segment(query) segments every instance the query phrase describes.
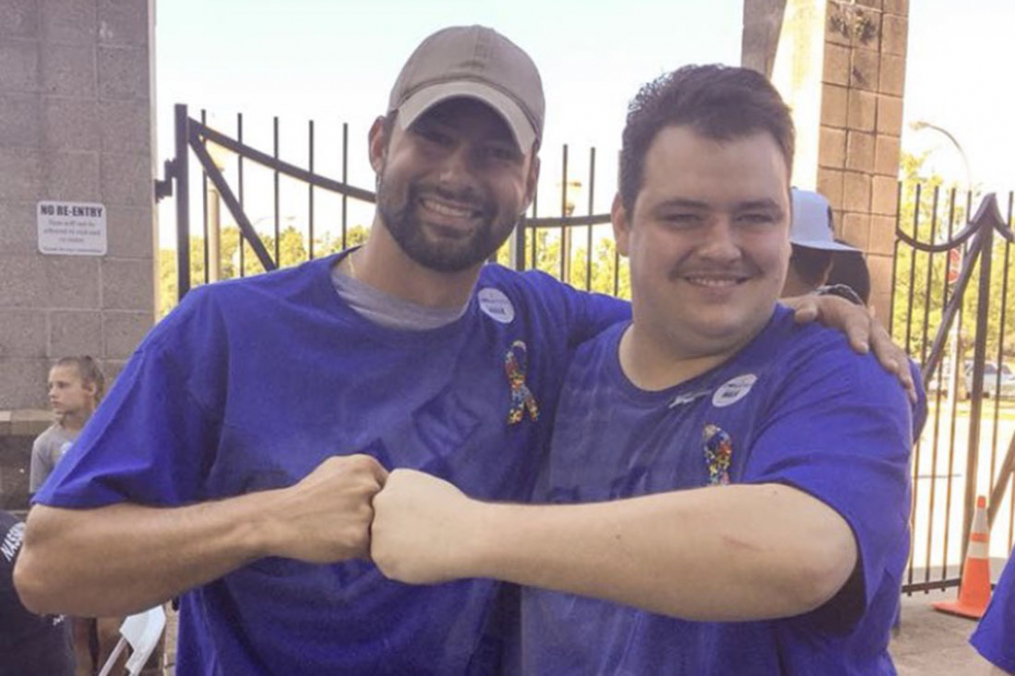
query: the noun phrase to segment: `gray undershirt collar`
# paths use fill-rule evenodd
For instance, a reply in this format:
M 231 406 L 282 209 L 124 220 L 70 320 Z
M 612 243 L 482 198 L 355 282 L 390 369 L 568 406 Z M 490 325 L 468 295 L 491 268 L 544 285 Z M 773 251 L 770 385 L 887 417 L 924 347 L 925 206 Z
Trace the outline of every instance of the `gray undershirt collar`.
M 398 330 L 421 331 L 435 329 L 449 324 L 460 318 L 468 308 L 468 301 L 459 308 L 435 308 L 402 299 L 379 290 L 347 275 L 340 263 L 342 258 L 331 267 L 331 279 L 336 292 L 349 307 L 369 321 L 386 328 Z

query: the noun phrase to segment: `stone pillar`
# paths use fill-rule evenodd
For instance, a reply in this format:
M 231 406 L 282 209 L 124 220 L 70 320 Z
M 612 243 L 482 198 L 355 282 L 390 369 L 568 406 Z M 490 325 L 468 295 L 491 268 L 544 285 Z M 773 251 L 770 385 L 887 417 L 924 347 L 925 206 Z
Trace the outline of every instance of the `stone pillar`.
M 88 354 L 98 358 L 108 377 L 115 375 L 153 322 L 153 139 L 151 0 L 0 0 L 0 423 L 0 433 L 17 436 L 16 422 L 25 410 L 46 408 L 46 378 L 51 361 L 63 356 Z M 56 255 L 39 253 L 37 207 L 39 201 L 98 203 L 106 208 L 107 251 L 105 255 Z M 9 464 L 0 456 L 0 491 L 9 496 Z
M 872 305 L 879 317 L 887 318 L 890 303 L 892 254 L 897 206 L 897 189 L 908 22 L 908 0 L 785 0 L 745 0 L 743 64 L 752 67 L 771 64 L 766 72 L 794 110 L 798 139 L 794 183 L 800 187 L 818 190 L 827 197 L 835 210 L 837 235 L 866 252 L 872 278 Z M 779 21 L 781 28 L 775 40 L 762 40 L 757 26 Z

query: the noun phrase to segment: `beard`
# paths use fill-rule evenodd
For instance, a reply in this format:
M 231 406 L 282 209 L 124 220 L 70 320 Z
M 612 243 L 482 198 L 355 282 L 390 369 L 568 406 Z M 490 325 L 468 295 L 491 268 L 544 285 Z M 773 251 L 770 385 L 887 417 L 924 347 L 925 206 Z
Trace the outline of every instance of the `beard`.
M 500 209 L 494 199 L 472 188 L 454 191 L 441 186 L 413 182 L 403 189 L 380 176 L 377 188 L 377 209 L 393 239 L 413 261 L 431 270 L 449 273 L 460 272 L 481 264 L 492 256 L 509 237 L 519 217 L 510 209 Z M 427 232 L 440 229 L 441 225 L 429 224 L 419 214 L 420 197 L 428 195 L 470 206 L 478 213 L 478 225 L 466 236 L 433 238 Z

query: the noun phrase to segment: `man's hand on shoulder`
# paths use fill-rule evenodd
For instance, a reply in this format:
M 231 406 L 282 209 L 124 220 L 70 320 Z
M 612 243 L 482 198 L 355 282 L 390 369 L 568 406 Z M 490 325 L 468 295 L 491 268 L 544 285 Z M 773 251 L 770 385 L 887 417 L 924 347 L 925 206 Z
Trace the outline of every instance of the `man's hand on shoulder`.
M 329 563 L 368 556 L 370 551 L 370 529 L 373 518 L 372 500 L 385 484 L 387 472 L 373 457 L 366 455 L 330 457 L 295 485 L 278 491 L 270 506 L 271 514 L 266 515 L 271 525 L 271 534 L 266 554 L 317 563 Z
M 910 371 L 908 355 L 899 347 L 895 345 L 887 331 L 869 312 L 865 307 L 852 303 L 840 297 L 830 295 L 820 296 L 811 295 L 779 299 L 781 303 L 794 309 L 796 322 L 805 323 L 817 320 L 828 327 L 837 329 L 845 333 L 853 349 L 862 354 L 872 351 L 882 367 L 895 375 L 913 403 L 917 401 L 916 387 Z

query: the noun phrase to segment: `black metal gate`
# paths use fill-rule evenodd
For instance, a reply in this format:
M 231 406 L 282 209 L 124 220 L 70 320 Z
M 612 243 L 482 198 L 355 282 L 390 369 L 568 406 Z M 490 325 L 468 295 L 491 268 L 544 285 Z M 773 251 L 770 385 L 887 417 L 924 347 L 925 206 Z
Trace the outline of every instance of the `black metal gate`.
M 177 104 L 175 108 L 175 157 L 165 162 L 165 178 L 155 183 L 156 200 L 173 195 L 175 185 L 176 210 L 178 298 L 182 298 L 191 287 L 190 151 L 202 168 L 202 182 L 210 181 L 239 228 L 241 238 L 239 276 L 245 275 L 244 253 L 248 245 L 265 271 L 277 269 L 280 260 L 279 177 L 287 176 L 307 184 L 309 258 L 314 258 L 315 225 L 314 192 L 316 188 L 341 196 L 341 242 L 343 247 L 348 244 L 347 199 L 373 203 L 376 195 L 371 191 L 348 185 L 345 178 L 348 162 L 348 126 L 343 124 L 342 153 L 343 180 L 339 181 L 314 173 L 314 122 L 310 121 L 308 127 L 309 165 L 306 169 L 279 159 L 279 118 L 273 120 L 274 153 L 269 154 L 243 143 L 243 114 L 237 114 L 235 139 L 206 125 L 204 111 L 200 120 L 189 117 L 187 105 Z M 269 252 L 244 210 L 244 178 L 245 161 L 253 162 L 272 171 L 274 175 L 274 252 Z M 209 226 L 209 213 L 216 211 L 219 205 L 208 205 L 208 190 L 204 190 L 202 216 L 204 268 L 204 282 L 214 281 L 211 244 L 217 234 Z M 235 154 L 238 187 L 234 193 L 220 167 L 214 162 L 208 149 L 209 142 Z
M 988 495 L 989 521 L 993 525 L 1001 513 L 1007 525 L 1006 545 L 1000 555 L 1011 550 L 1015 511 L 1015 491 L 1003 513 L 1002 507 L 1015 460 L 1015 424 L 1007 424 L 1015 415 L 1015 375 L 1006 356 L 1006 339 L 1014 334 L 1005 328 L 1014 318 L 1008 292 L 1010 267 L 1012 195 L 1008 194 L 1008 217 L 1002 219 L 994 193 L 984 196 L 973 219 L 966 219 L 973 201 L 969 193 L 961 205 L 957 191 L 910 185 L 912 213 L 898 219 L 893 270 L 893 296 L 889 326 L 895 338 L 920 363 L 928 399 L 929 414 L 924 433 L 913 450 L 913 544 L 904 589 L 908 592 L 959 585 L 977 495 Z M 999 458 L 999 443 L 1006 442 L 1007 452 Z M 900 198 L 907 186 L 900 185 Z

